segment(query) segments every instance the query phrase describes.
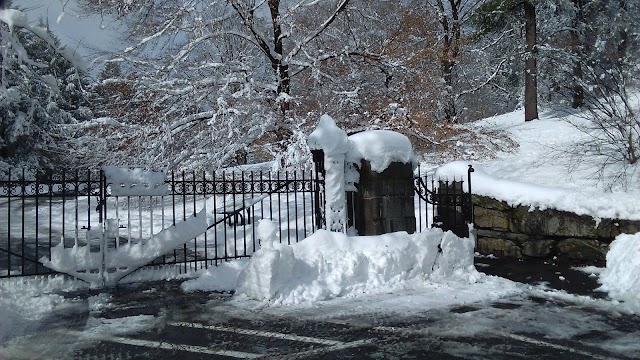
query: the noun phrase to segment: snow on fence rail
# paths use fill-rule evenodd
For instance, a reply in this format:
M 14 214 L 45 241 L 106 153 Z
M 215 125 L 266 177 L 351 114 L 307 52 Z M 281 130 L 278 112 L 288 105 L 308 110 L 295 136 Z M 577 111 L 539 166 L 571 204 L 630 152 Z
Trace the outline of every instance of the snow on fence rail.
M 258 220 L 268 218 L 279 224 L 279 240 L 284 243 L 298 242 L 321 227 L 318 200 L 322 201 L 322 181 L 310 171 L 266 172 L 220 172 L 213 175 L 179 172 L 168 173 L 162 185 L 157 183 L 159 173 L 153 173 L 153 182 L 145 183 L 145 175 L 133 171 L 107 172 L 86 170 L 56 174 L 42 174 L 33 178 L 15 174 L 8 179 L 0 179 L 0 277 L 25 276 L 53 272 L 40 263 L 52 261 L 52 252 L 70 248 L 85 248 L 94 253 L 99 253 L 101 245 L 97 232 L 104 233 L 106 220 L 111 220 L 107 248 L 114 252 L 122 252 L 134 245 L 143 243 L 190 218 L 205 209 L 207 213 L 209 225 L 205 232 L 180 247 L 155 258 L 148 266 L 169 265 L 180 265 L 183 272 L 209 266 L 230 259 L 250 256 L 258 248 L 254 229 Z

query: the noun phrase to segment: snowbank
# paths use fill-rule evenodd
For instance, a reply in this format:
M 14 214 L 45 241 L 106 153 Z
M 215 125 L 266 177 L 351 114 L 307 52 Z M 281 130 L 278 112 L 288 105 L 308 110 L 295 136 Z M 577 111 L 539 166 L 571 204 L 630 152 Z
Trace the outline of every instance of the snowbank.
M 430 229 L 423 232 L 410 235 L 405 232 L 399 232 L 377 236 L 349 237 L 344 234 L 321 230 L 302 241 L 290 246 L 263 240 L 263 247 L 246 263 L 232 262 L 209 270 L 196 280 L 186 281 L 182 286 L 185 291 L 206 290 L 230 290 L 235 287 L 237 296 L 279 305 L 307 304 L 339 297 L 351 297 L 388 290 L 390 286 L 414 279 L 461 279 L 475 283 L 480 275 L 473 266 L 474 239 L 459 238 L 450 232 L 443 233 L 441 229 Z
M 607 254 L 606 261 L 606 267 L 600 276 L 599 280 L 602 284 L 600 290 L 607 291 L 612 298 L 626 303 L 624 307 L 640 315 L 640 232 L 634 235 L 621 234 L 613 241 Z
M 122 245 L 115 249 L 108 249 L 103 252 L 91 252 L 90 245 L 80 246 L 76 245 L 70 248 L 65 248 L 62 242 L 51 249 L 51 261 L 45 255 L 39 259 L 42 264 L 51 269 L 68 274 L 88 282 L 93 286 L 108 285 L 114 285 L 122 278 L 155 259 L 181 246 L 187 242 L 206 232 L 209 224 L 213 223 L 214 219 L 208 219 L 206 207 L 195 215 L 162 230 L 150 238 L 135 244 L 131 243 Z M 116 271 L 101 272 L 103 263 L 106 270 L 115 269 Z M 107 234 L 114 229 L 106 229 Z M 117 230 L 117 224 L 113 228 Z
M 506 202 L 512 206 L 524 205 L 542 209 L 548 208 L 571 212 L 580 215 L 588 215 L 597 218 L 640 220 L 640 203 L 637 198 L 625 192 L 608 193 L 601 190 L 590 188 L 584 188 L 580 190 L 533 184 L 524 179 L 514 180 L 505 179 L 497 175 L 489 175 L 479 164 L 473 164 L 474 170 L 471 179 L 473 193 L 498 199 Z M 441 166 L 436 172 L 436 177 L 454 179 L 452 178 L 467 180 L 468 162 L 456 161 Z

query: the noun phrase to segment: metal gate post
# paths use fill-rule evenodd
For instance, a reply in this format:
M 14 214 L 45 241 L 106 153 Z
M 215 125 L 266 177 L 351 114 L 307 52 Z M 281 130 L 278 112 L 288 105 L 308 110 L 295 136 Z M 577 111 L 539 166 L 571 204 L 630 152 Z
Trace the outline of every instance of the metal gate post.
M 311 150 L 315 170 L 314 172 L 315 178 L 312 182 L 314 185 L 314 208 L 316 229 L 323 229 L 325 224 L 324 209 L 324 198 L 320 195 L 324 187 L 325 170 L 324 163 L 324 151 L 319 149 L 315 150 Z

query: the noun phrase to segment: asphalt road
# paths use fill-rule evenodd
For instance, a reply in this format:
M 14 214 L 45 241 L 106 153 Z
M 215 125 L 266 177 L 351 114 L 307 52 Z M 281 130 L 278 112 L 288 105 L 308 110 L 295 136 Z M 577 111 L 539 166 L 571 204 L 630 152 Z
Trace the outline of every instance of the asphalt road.
M 390 314 L 345 315 L 323 318 L 316 313 L 308 316 L 300 312 L 289 315 L 275 315 L 262 311 L 228 312 L 230 294 L 193 293 L 185 294 L 179 288 L 179 282 L 159 282 L 131 285 L 89 293 L 65 294 L 76 302 L 76 307 L 55 314 L 22 340 L 23 350 L 17 358 L 36 359 L 227 359 L 250 358 L 273 359 L 608 359 L 640 359 L 640 318 L 544 295 L 539 290 L 496 301 L 444 309 L 427 310 L 416 315 Z M 534 284 L 544 283 L 550 286 L 565 287 L 567 291 L 595 296 L 605 296 L 594 292 L 595 282 L 585 274 L 572 271 L 568 266 L 549 264 L 504 262 L 488 259 L 478 259 L 478 270 Z M 109 331 L 101 331 L 99 326 L 110 326 Z M 77 312 L 84 306 L 90 310 Z M 108 302 L 99 300 L 108 296 Z

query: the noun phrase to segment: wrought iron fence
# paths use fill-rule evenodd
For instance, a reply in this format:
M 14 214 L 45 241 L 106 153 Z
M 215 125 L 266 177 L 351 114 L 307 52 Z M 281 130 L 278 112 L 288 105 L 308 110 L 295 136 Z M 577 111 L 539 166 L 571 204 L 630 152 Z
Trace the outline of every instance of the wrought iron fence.
M 180 172 L 168 174 L 160 186 L 165 187 L 163 195 L 134 195 L 135 191 L 123 195 L 102 171 L 90 170 L 41 174 L 31 177 L 22 172 L 0 180 L 0 278 L 52 273 L 38 261 L 43 257 L 51 259 L 52 247 L 89 246 L 92 251 L 97 251 L 100 244 L 91 233 L 104 230 L 105 221 L 115 221 L 116 233 L 108 245 L 111 249 L 143 242 L 164 229 L 174 226 L 205 209 L 212 220 L 206 232 L 169 253 L 155 259 L 147 266 L 170 265 L 180 268 L 181 272 L 209 267 L 222 261 L 251 256 L 258 248 L 256 225 L 260 219 L 272 219 L 278 226 L 280 242 L 290 244 L 300 241 L 324 225 L 324 185 L 322 168 L 314 171 L 275 172 L 220 172 L 213 175 Z M 414 179 L 415 191 L 416 227 L 418 231 L 435 226 L 454 231 L 461 236 L 468 236 L 467 225 L 473 218 L 470 190 L 470 170 L 467 179 L 468 192 L 462 192 L 463 179 L 443 180 L 419 175 Z M 149 184 L 136 184 L 143 188 Z
M 436 227 L 441 228 L 446 231 L 450 230 L 460 237 L 469 237 L 468 224 L 473 222 L 473 210 L 471 184 L 471 173 L 475 170 L 469 165 L 466 180 L 467 191 L 462 190 L 465 183 L 464 178 L 443 179 L 421 175 L 420 168 L 417 169 L 418 176 L 416 176 L 414 180 L 416 196 L 416 213 L 417 229 L 420 230 L 431 227 Z
M 0 181 L 0 278 L 52 273 L 38 261 L 43 257 L 51 258 L 51 249 L 56 246 L 68 248 L 88 245 L 94 252 L 99 246 L 91 232 L 102 231 L 105 220 L 116 221 L 117 233 L 108 246 L 112 248 L 144 242 L 163 229 L 172 226 L 205 209 L 213 221 L 206 232 L 171 253 L 155 259 L 149 266 L 173 264 L 184 270 L 206 268 L 221 261 L 250 256 L 257 249 L 256 225 L 260 219 L 271 219 L 278 225 L 280 242 L 291 244 L 301 240 L 321 226 L 322 179 L 309 171 L 269 172 L 220 172 L 213 175 L 180 172 L 167 174 L 163 186 L 167 186 L 164 195 L 133 195 L 135 191 L 123 196 L 121 191 L 114 191 L 115 184 L 108 182 L 103 171 L 79 170 L 72 173 L 66 172 L 58 174 L 48 173 L 30 177 L 23 172 Z

